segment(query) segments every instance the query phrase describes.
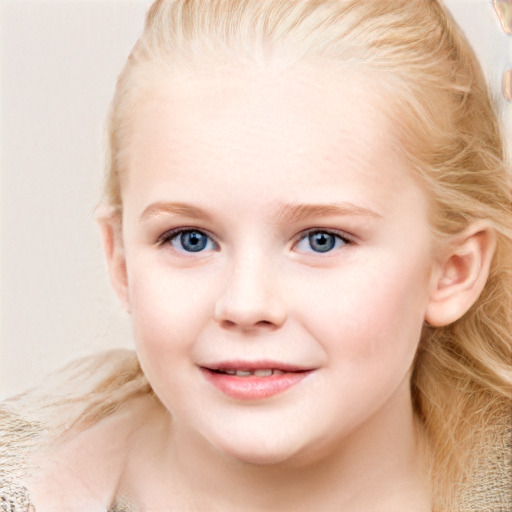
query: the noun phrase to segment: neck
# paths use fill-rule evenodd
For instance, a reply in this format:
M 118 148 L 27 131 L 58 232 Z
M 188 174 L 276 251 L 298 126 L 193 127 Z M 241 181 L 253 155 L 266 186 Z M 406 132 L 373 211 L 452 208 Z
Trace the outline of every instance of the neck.
M 325 444 L 317 443 L 297 456 L 278 464 L 266 465 L 252 464 L 229 457 L 219 452 L 198 435 L 183 428 L 166 414 L 161 414 L 159 432 L 152 434 L 154 454 L 141 456 L 142 444 L 133 450 L 130 490 L 137 488 L 135 499 L 144 504 L 143 509 L 160 509 L 162 504 L 176 503 L 176 510 L 222 510 L 227 512 L 243 510 L 252 512 L 292 510 L 310 511 L 321 510 L 326 512 L 344 510 L 363 512 L 377 509 L 381 512 L 423 512 L 431 510 L 425 466 L 422 455 L 422 440 L 414 420 L 409 394 L 402 391 L 355 431 L 334 443 Z M 163 474 L 167 483 L 160 493 L 155 492 L 155 479 L 162 479 Z M 142 437 L 148 440 L 147 431 Z M 148 451 L 147 442 L 143 451 Z

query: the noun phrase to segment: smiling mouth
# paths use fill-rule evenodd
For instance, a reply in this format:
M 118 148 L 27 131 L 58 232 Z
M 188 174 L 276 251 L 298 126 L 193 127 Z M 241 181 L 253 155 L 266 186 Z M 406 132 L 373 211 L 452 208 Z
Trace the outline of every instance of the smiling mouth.
M 268 361 L 251 362 L 243 361 L 230 361 L 228 362 L 221 362 L 206 366 L 201 366 L 202 369 L 218 374 L 240 377 L 270 377 L 274 375 L 294 374 L 309 372 L 313 369 L 290 364 Z
M 240 377 L 248 377 L 252 376 L 261 377 L 269 377 L 273 375 L 282 375 L 287 372 L 277 369 L 268 369 L 246 370 L 223 370 L 220 369 L 216 370 L 210 370 L 216 373 L 230 375 Z
M 231 398 L 239 400 L 259 400 L 268 398 L 281 393 L 298 384 L 315 370 L 283 365 L 251 365 L 252 367 L 241 364 L 217 365 L 213 368 L 207 367 L 199 367 L 207 381 L 224 394 Z

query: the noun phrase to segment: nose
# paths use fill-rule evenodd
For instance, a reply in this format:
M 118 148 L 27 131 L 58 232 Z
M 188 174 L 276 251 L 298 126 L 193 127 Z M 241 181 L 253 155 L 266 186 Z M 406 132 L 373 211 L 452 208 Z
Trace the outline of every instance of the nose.
M 247 331 L 264 329 L 265 330 L 274 330 L 283 325 L 286 320 L 287 314 L 285 305 L 280 294 L 279 280 L 268 261 L 254 255 L 239 259 L 241 260 L 231 268 L 224 287 L 215 304 L 215 319 L 223 328 Z

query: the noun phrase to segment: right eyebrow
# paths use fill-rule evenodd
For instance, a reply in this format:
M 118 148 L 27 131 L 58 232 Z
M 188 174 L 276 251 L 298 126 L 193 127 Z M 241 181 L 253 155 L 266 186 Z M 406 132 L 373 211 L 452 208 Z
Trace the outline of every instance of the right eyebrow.
M 382 217 L 379 213 L 363 207 L 355 205 L 351 203 L 343 202 L 345 203 L 311 204 L 301 204 L 285 205 L 279 210 L 278 215 L 279 220 L 289 223 L 299 222 L 310 217 L 333 216 L 338 216 L 355 215 L 377 219 Z
M 184 216 L 199 219 L 210 219 L 210 215 L 200 208 L 185 203 L 177 202 L 162 202 L 158 201 L 149 205 L 142 213 L 139 219 L 141 222 L 151 217 L 155 217 L 162 214 L 170 214 Z

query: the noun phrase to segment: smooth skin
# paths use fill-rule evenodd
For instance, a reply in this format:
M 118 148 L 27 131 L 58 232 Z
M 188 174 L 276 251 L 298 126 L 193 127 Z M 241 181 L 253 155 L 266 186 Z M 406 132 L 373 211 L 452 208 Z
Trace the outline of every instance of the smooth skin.
M 126 142 L 126 167 L 122 182 L 123 218 L 105 214 L 101 223 L 112 282 L 133 323 L 137 352 L 144 372 L 167 412 L 152 402 L 135 405 L 124 457 L 113 471 L 111 494 L 127 495 L 145 511 L 334 511 L 427 512 L 431 507 L 421 441 L 413 415 L 409 386 L 411 367 L 425 320 L 440 326 L 458 319 L 474 301 L 484 285 L 494 245 L 492 229 L 484 223 L 476 224 L 445 245 L 436 244 L 429 228 L 429 200 L 411 173 L 400 147 L 395 121 L 386 116 L 377 96 L 362 75 L 308 66 L 259 67 L 249 65 L 217 75 L 183 73 L 167 78 L 157 77 L 136 108 Z M 206 379 L 201 369 L 227 360 L 250 361 L 270 360 L 311 370 L 307 377 L 283 393 L 261 400 L 237 400 L 222 393 Z M 144 409 L 145 422 L 137 422 L 137 407 Z

